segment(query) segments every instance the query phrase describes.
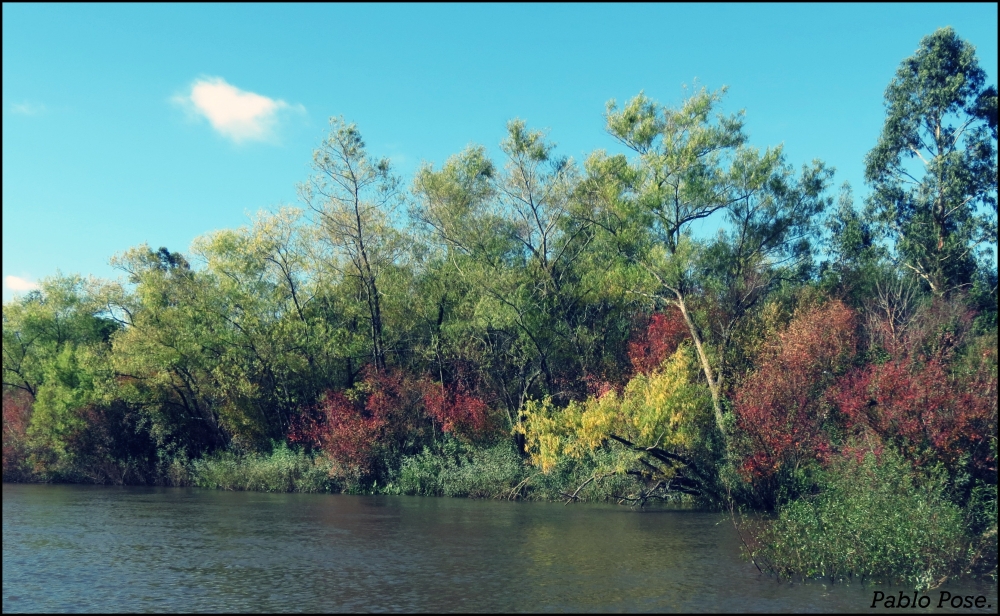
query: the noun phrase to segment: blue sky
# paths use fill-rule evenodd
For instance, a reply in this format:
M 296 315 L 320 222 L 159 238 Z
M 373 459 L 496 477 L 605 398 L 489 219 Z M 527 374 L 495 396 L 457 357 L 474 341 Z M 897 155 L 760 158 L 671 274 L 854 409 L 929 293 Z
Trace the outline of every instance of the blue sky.
M 357 123 L 373 155 L 389 156 L 407 182 L 423 160 L 437 165 L 472 142 L 497 150 L 507 120 L 520 116 L 533 128 L 547 129 L 561 154 L 580 160 L 595 149 L 615 147 L 603 129 L 602 113 L 607 99 L 626 100 L 640 91 L 671 106 L 684 99 L 683 85 L 728 86 L 725 111 L 744 109 L 752 144 L 762 147 L 783 143 L 788 160 L 796 165 L 818 158 L 837 168 L 836 184 L 849 180 L 863 198 L 862 160 L 875 141 L 884 118 L 883 93 L 901 60 L 914 53 L 922 37 L 948 24 L 977 48 L 979 62 L 995 85 L 997 72 L 997 9 L 995 4 L 675 5 L 45 5 L 4 3 L 3 8 L 2 144 L 3 297 L 57 271 L 116 277 L 107 260 L 115 253 L 143 242 L 185 252 L 196 235 L 247 223 L 247 213 L 297 202 L 296 185 L 308 178 L 311 153 L 326 133 L 328 118 L 337 114 Z

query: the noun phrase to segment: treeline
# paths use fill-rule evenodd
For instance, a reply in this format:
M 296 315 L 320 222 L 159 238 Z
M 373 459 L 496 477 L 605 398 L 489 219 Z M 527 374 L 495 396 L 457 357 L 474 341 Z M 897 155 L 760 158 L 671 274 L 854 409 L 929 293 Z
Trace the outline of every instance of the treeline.
M 704 503 L 779 512 L 776 522 L 747 541 L 754 557 L 775 571 L 836 576 L 886 574 L 871 562 L 926 585 L 963 569 L 995 566 L 997 457 L 997 96 L 968 45 L 947 27 L 925 38 L 886 90 L 887 121 L 865 163 L 872 196 L 858 206 L 846 185 L 832 197 L 833 170 L 818 161 L 794 169 L 780 149 L 749 146 L 742 114 L 720 114 L 721 92 L 700 91 L 673 109 L 641 95 L 605 111 L 606 128 L 624 153 L 593 152 L 582 164 L 558 156 L 545 134 L 512 120 L 496 162 L 478 145 L 419 171 L 408 186 L 368 151 L 356 126 L 337 119 L 313 158 L 314 174 L 299 187 L 303 207 L 259 214 L 249 226 L 198 237 L 188 255 L 139 245 L 112 258 L 121 282 L 58 276 L 3 306 L 3 480 L 224 486 L 254 489 L 329 489 L 518 497 L 610 498 L 636 504 L 679 496 Z M 830 558 L 833 536 L 874 541 L 849 563 Z M 934 540 L 934 567 L 912 562 Z M 252 480 L 254 463 L 280 478 Z M 901 532 L 916 544 L 886 548 Z

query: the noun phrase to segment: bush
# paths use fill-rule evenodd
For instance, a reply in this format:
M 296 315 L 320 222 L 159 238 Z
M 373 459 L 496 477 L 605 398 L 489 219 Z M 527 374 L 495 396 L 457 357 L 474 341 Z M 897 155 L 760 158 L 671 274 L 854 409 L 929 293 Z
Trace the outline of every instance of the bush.
M 23 390 L 10 390 L 4 389 L 2 393 L 2 411 L 3 415 L 2 432 L 2 474 L 4 482 L 29 481 L 34 477 L 28 461 L 29 449 L 28 445 L 27 430 L 30 423 L 31 409 L 31 396 Z
M 593 462 L 608 460 L 608 466 L 595 467 L 593 483 L 615 475 L 639 476 L 648 487 L 632 494 L 643 503 L 651 493 L 676 492 L 699 496 L 707 503 L 716 502 L 718 495 L 711 466 L 714 462 L 713 443 L 716 431 L 711 414 L 711 400 L 708 389 L 697 381 L 696 363 L 690 347 L 682 345 L 652 373 L 638 375 L 631 379 L 621 392 L 612 389 L 581 402 L 572 400 L 564 409 L 556 406 L 550 397 L 526 402 L 521 412 L 522 423 L 515 429 L 524 437 L 531 464 L 548 475 L 565 457 Z
M 447 435 L 435 451 L 426 447 L 420 454 L 404 458 L 393 485 L 396 491 L 403 494 L 487 498 L 501 498 L 510 496 L 513 491 L 524 479 L 526 472 L 523 462 L 509 441 L 482 448 L 472 447 Z
M 324 492 L 339 491 L 339 487 L 332 477 L 334 465 L 324 457 L 318 456 L 313 457 L 303 452 L 290 449 L 282 443 L 275 446 L 271 454 L 251 454 L 240 457 L 228 452 L 221 453 L 214 456 L 193 461 L 191 465 L 192 482 L 197 487 L 243 491 L 284 492 Z
M 829 578 L 833 580 L 858 579 L 887 583 L 904 582 L 922 590 L 935 586 L 971 565 L 974 554 L 973 543 L 968 539 L 963 512 L 947 499 L 947 480 L 941 471 L 923 477 L 915 473 L 909 463 L 898 455 L 887 450 L 879 459 L 869 453 L 861 460 L 850 458 L 839 461 L 824 473 L 819 493 L 789 503 L 780 509 L 778 517 L 762 534 L 763 548 L 756 554 L 779 575 Z
M 810 485 L 810 470 L 822 462 L 832 448 L 826 424 L 828 415 L 823 393 L 836 376 L 843 373 L 856 353 L 855 313 L 840 301 L 833 301 L 801 310 L 782 332 L 764 344 L 757 369 L 749 375 L 737 390 L 734 402 L 734 413 L 737 427 L 734 449 L 742 455 L 740 470 L 743 478 L 753 489 L 746 494 L 756 505 L 766 509 L 773 509 L 789 497 L 793 498 Z

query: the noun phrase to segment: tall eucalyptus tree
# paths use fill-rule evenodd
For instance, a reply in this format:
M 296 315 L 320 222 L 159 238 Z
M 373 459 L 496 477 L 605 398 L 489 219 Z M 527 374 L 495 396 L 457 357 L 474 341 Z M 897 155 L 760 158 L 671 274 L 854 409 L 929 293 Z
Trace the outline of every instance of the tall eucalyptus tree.
M 885 92 L 887 116 L 877 144 L 866 157 L 865 177 L 874 189 L 868 206 L 888 228 L 901 264 L 921 279 L 936 296 L 970 286 L 976 266 L 976 248 L 997 243 L 997 88 L 986 84 L 986 72 L 979 66 L 974 47 L 949 28 L 942 28 L 922 40 L 916 53 L 903 61 Z

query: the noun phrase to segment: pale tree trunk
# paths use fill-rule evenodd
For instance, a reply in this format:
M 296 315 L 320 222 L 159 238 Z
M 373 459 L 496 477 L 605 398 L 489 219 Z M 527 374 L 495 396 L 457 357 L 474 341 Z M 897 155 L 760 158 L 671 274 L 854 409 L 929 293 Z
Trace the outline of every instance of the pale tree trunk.
M 721 377 L 717 377 L 713 371 L 698 330 L 687 308 L 684 296 L 678 289 L 670 288 L 676 298 L 671 301 L 681 312 L 687 325 L 711 394 L 716 425 L 724 443 L 727 437 L 724 424 L 721 400 Z

